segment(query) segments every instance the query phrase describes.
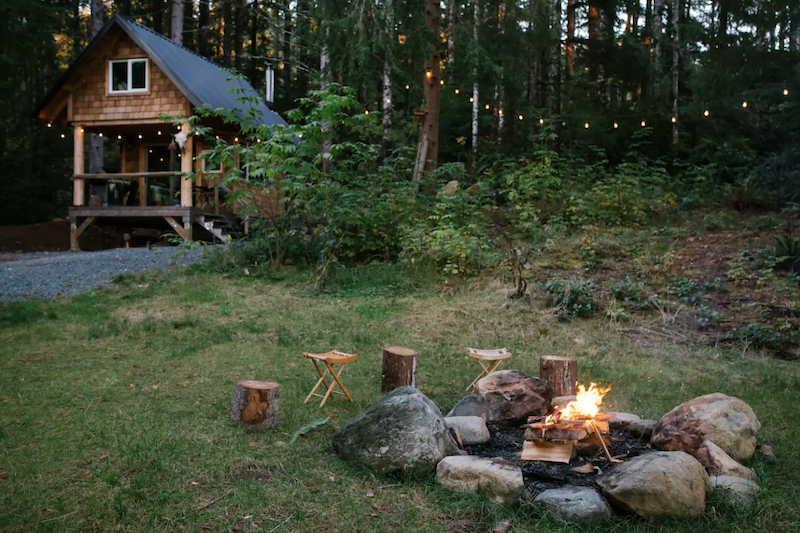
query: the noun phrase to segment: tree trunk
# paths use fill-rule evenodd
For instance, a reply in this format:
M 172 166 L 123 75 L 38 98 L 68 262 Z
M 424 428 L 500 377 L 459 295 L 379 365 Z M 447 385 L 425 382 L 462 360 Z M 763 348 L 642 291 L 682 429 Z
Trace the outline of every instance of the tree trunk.
M 234 26 L 232 2 L 234 0 L 223 0 L 223 65 L 229 68 L 233 66 L 233 56 L 232 52 L 234 41 L 233 35 L 234 31 Z
M 561 0 L 553 0 L 552 4 L 553 8 L 551 25 L 552 31 L 553 42 L 550 67 L 550 83 L 551 97 L 550 106 L 551 112 L 555 115 L 559 115 L 561 108 L 561 4 Z
M 89 147 L 89 173 L 99 173 L 103 171 L 104 157 L 104 139 L 93 132 L 88 135 Z M 104 23 L 104 7 L 103 0 L 91 0 L 91 33 L 93 38 L 102 28 Z
M 233 41 L 234 67 L 237 72 L 242 73 L 243 61 L 244 37 L 246 33 L 247 20 L 246 19 L 246 4 L 245 0 L 236 0 L 234 8 L 234 35 Z
M 478 72 L 478 66 L 476 62 L 473 73 L 474 79 L 473 86 L 472 105 L 471 142 L 471 154 L 470 177 L 475 178 L 477 166 L 479 111 L 479 95 Z M 480 7 L 479 0 L 473 0 L 473 43 L 476 47 L 479 42 L 480 14 Z
M 183 45 L 183 34 L 184 12 L 184 0 L 172 0 L 170 34 L 172 41 L 179 45 Z
M 152 12 L 153 30 L 157 33 L 162 34 L 164 33 L 163 22 L 163 13 L 164 9 L 163 4 L 163 0 L 152 0 Z
M 233 422 L 243 424 L 249 429 L 261 429 L 273 427 L 278 424 L 280 385 L 274 382 L 246 379 L 236 380 L 233 392 L 230 417 Z
M 665 0 L 654 0 L 652 28 L 654 47 L 653 70 L 653 94 L 655 98 L 659 98 L 661 93 L 661 83 L 663 74 L 662 67 L 662 60 L 663 54 L 662 50 L 663 42 L 663 9 Z
M 575 395 L 577 391 L 577 362 L 574 358 L 550 356 L 542 356 L 540 360 L 540 373 L 539 377 L 550 385 L 553 391 L 553 397 Z
M 382 123 L 383 127 L 382 146 L 384 158 L 391 148 L 391 139 L 390 135 L 392 126 L 393 112 L 392 92 L 390 63 L 391 57 L 391 50 L 393 46 L 394 28 L 393 4 L 390 0 L 385 1 L 385 17 L 389 39 L 385 51 L 382 90 Z
M 194 5 L 194 1 L 189 1 L 188 3 L 184 0 L 183 19 L 183 46 L 191 50 L 195 51 L 195 28 Z
M 209 0 L 199 0 L 198 19 L 197 45 L 198 53 L 204 57 L 210 57 L 210 41 L 208 31 L 210 11 Z
M 403 347 L 392 346 L 384 348 L 383 353 L 381 392 L 388 392 L 402 386 L 409 386 L 416 387 L 417 370 L 419 362 L 419 353 L 415 350 Z
M 455 53 L 454 36 L 456 25 L 456 9 L 457 9 L 455 0 L 447 0 L 447 19 L 448 23 L 447 40 L 447 62 L 446 62 L 448 77 L 452 79 L 454 71 L 454 57 Z
M 299 0 L 297 6 L 297 14 L 298 42 L 300 57 L 298 63 L 296 86 L 298 95 L 307 95 L 309 88 L 309 73 L 311 57 L 310 52 L 311 46 L 309 40 L 310 40 L 311 26 L 309 8 L 309 0 Z
M 258 75 L 258 52 L 259 18 L 260 14 L 259 5 L 259 0 L 254 0 L 251 7 L 250 26 L 250 53 L 248 75 L 249 80 L 251 84 L 260 83 L 257 79 Z
M 673 48 L 672 69 L 671 76 L 672 80 L 673 116 L 675 120 L 672 124 L 672 144 L 673 148 L 677 148 L 679 139 L 679 90 L 680 46 L 680 32 L 679 21 L 681 9 L 680 8 L 680 0 L 673 0 L 672 13 Z
M 291 41 L 293 29 L 292 26 L 293 23 L 292 18 L 291 4 L 289 0 L 285 0 L 283 7 L 283 31 L 282 42 L 283 48 L 282 52 L 283 62 L 283 86 L 284 100 L 286 108 L 291 107 L 291 103 L 293 99 L 291 88 L 292 60 L 292 52 Z
M 424 87 L 424 95 L 426 106 L 421 138 L 421 145 L 426 148 L 420 155 L 423 160 L 423 170 L 432 172 L 437 166 L 438 158 L 440 98 L 440 82 L 441 78 L 440 65 L 440 55 L 434 43 L 438 42 L 440 31 L 440 5 L 438 0 L 425 0 L 425 19 L 433 47 L 425 62 Z
M 574 0 L 567 0 L 567 36 L 565 48 L 565 56 L 566 76 L 567 80 L 572 80 L 574 64 L 574 50 L 575 28 L 575 9 Z

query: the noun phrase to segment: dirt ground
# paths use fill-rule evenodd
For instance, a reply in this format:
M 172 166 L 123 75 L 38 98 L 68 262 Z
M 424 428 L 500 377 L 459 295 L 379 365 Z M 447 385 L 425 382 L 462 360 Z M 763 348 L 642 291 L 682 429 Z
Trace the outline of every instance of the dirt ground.
M 6 226 L 0 227 L 0 253 L 20 253 L 50 251 L 62 251 L 69 250 L 70 233 L 69 222 L 61 219 L 56 219 L 51 222 L 21 226 Z M 82 235 L 80 241 L 81 249 L 85 251 L 93 251 L 124 246 L 123 235 L 121 229 L 110 226 L 102 227 L 93 224 Z M 168 243 L 160 238 L 158 232 L 143 230 L 135 230 L 131 242 L 131 246 L 143 246 L 149 244 L 163 245 Z

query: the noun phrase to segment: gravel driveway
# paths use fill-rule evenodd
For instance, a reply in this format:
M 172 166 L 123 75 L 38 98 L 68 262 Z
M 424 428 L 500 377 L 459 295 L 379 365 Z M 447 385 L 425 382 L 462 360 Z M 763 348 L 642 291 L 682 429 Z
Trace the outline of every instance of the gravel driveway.
M 51 299 L 60 296 L 67 296 L 111 286 L 113 279 L 120 275 L 153 270 L 166 270 L 171 267 L 185 265 L 202 260 L 203 248 L 188 250 L 176 247 L 161 247 L 157 248 L 125 248 L 91 252 L 43 252 L 20 254 L 5 254 L 0 257 L 0 302 L 33 298 Z

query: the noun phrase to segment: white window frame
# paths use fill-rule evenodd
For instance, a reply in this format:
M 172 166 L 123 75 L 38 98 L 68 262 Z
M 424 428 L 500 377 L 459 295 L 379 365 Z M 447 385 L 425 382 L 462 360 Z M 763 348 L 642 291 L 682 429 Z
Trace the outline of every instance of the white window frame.
M 207 174 L 222 174 L 222 164 L 219 169 L 213 170 L 206 170 L 206 164 L 208 161 L 202 157 L 205 154 L 210 154 L 213 150 L 202 150 L 197 156 L 196 161 L 201 161 L 201 167 L 200 172 Z
M 131 58 L 133 59 L 113 60 L 109 60 L 108 71 L 108 88 L 109 94 L 126 94 L 145 93 L 149 91 L 149 62 L 148 58 Z M 115 90 L 113 86 L 113 64 L 127 63 L 127 68 L 128 82 L 129 88 L 132 84 L 132 65 L 137 62 L 145 62 L 145 87 L 141 88 L 122 90 Z

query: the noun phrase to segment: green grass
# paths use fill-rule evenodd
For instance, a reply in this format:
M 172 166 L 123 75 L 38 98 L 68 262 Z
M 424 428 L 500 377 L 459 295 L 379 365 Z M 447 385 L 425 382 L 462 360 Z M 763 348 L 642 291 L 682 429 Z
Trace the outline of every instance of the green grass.
M 800 448 L 800 371 L 796 363 L 772 359 L 749 351 L 670 341 L 641 334 L 642 318 L 620 325 L 601 318 L 560 322 L 531 302 L 508 299 L 500 281 L 448 284 L 375 265 L 366 270 L 337 272 L 337 284 L 318 296 L 302 275 L 290 275 L 280 282 L 251 277 L 233 278 L 194 271 L 124 279 L 119 288 L 54 302 L 27 302 L 0 306 L 0 531 L 123 531 L 138 532 L 219 531 L 310 532 L 335 531 L 482 532 L 508 517 L 515 532 L 790 532 L 800 530 Z M 614 384 L 606 406 L 655 418 L 693 396 L 718 391 L 740 397 L 754 408 L 763 425 L 758 440 L 775 446 L 780 460 L 774 467 L 751 459 L 762 486 L 755 509 L 742 511 L 713 496 L 702 519 L 653 521 L 624 518 L 592 527 L 561 526 L 528 502 L 499 506 L 479 497 L 443 492 L 432 479 L 408 479 L 378 475 L 337 459 L 330 444 L 336 427 L 380 398 L 381 347 L 388 343 L 410 346 L 420 351 L 419 387 L 445 412 L 460 399 L 479 367 L 466 357 L 465 346 L 506 347 L 514 354 L 510 367 L 536 376 L 540 354 L 577 356 L 580 380 Z M 240 378 L 270 379 L 282 384 L 279 428 L 252 434 L 228 422 L 233 381 Z M 356 402 L 336 396 L 323 407 L 301 403 L 315 381 L 313 368 L 301 353 L 333 349 L 360 353 L 360 360 L 346 367 L 344 378 Z M 331 421 L 288 445 L 292 433 L 304 424 L 330 416 Z M 375 497 L 365 496 L 370 483 Z

